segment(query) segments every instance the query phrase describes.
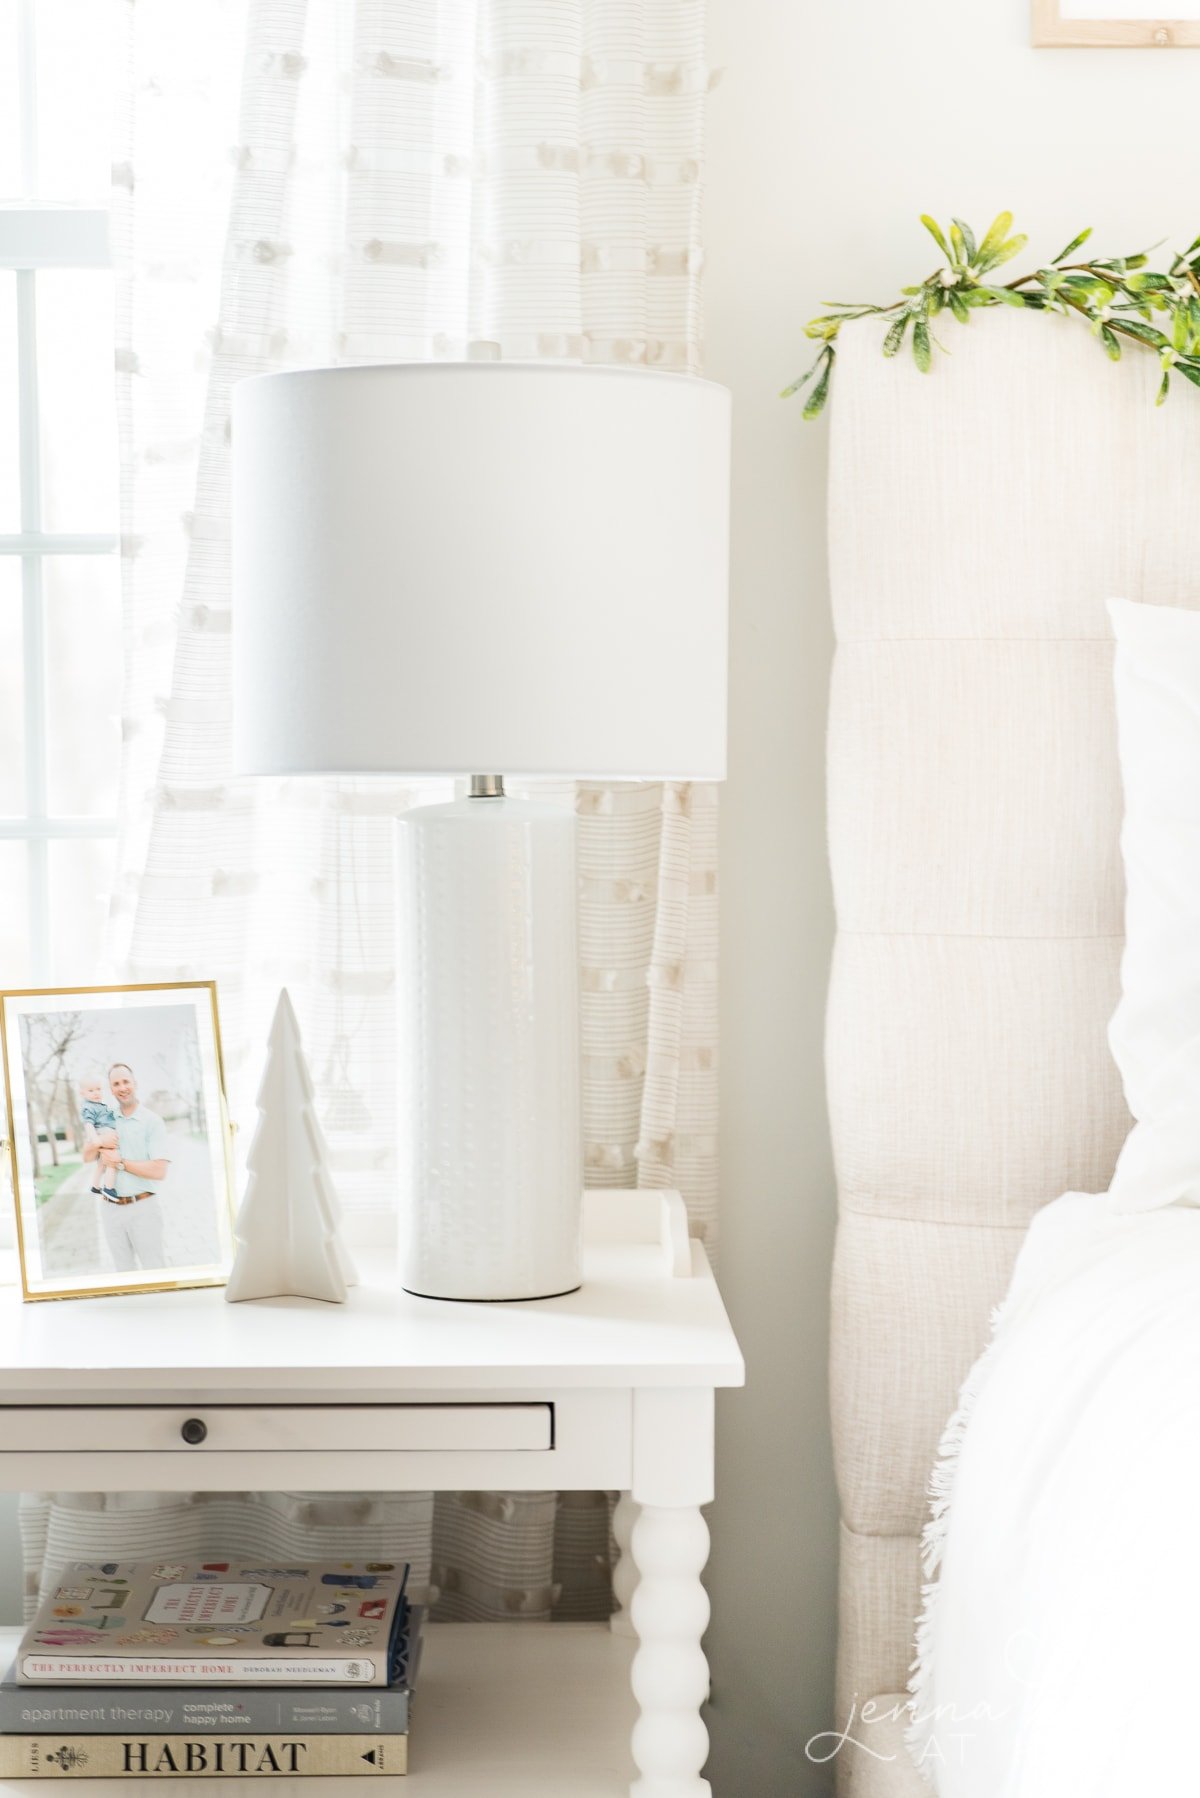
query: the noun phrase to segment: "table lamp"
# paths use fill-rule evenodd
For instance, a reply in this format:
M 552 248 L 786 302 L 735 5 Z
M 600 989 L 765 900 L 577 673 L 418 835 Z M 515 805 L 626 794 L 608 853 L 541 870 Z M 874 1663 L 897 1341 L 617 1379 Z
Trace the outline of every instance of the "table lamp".
M 725 762 L 730 404 L 726 389 L 694 378 L 646 371 L 475 363 L 346 367 L 256 376 L 236 388 L 233 431 L 233 666 L 235 771 L 244 775 L 465 776 L 464 797 L 415 809 L 398 819 L 399 1128 L 403 1285 L 437 1299 L 510 1300 L 553 1296 L 578 1287 L 583 1176 L 574 809 L 506 793 L 504 779 L 723 779 Z

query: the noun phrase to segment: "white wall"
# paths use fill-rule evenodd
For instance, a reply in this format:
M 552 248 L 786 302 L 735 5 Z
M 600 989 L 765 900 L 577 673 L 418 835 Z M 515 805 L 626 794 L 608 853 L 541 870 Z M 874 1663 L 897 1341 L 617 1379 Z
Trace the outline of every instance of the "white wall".
M 23 1589 L 24 1585 L 17 1517 L 18 1496 L 14 1494 L 0 1494 L 0 1626 L 17 1624 L 23 1622 Z
M 749 1362 L 749 1388 L 721 1402 L 712 1574 L 713 1798 L 804 1798 L 830 1790 L 831 1774 L 804 1762 L 803 1741 L 831 1721 L 836 1539 L 826 1413 L 827 1290 L 834 1204 L 821 1075 L 822 1009 L 832 926 L 824 840 L 822 744 L 829 655 L 823 509 L 826 424 L 803 424 L 798 404 L 775 396 L 812 356 L 801 326 L 829 300 L 889 298 L 939 260 L 917 217 L 955 213 L 983 227 L 1004 207 L 1031 236 L 1029 267 L 1052 256 L 1088 222 L 1101 250 L 1132 251 L 1171 233 L 1200 234 L 1200 155 L 1193 135 L 1200 51 L 1033 51 L 1024 0 L 710 0 L 712 59 L 724 75 L 711 100 L 706 228 L 707 373 L 733 387 L 735 407 L 731 774 L 722 802 L 723 1201 L 720 1277 Z M 1200 408 L 1200 394 L 1179 382 L 1168 404 Z M 1097 348 L 1096 380 L 1110 372 Z M 955 323 L 938 334 L 953 348 Z

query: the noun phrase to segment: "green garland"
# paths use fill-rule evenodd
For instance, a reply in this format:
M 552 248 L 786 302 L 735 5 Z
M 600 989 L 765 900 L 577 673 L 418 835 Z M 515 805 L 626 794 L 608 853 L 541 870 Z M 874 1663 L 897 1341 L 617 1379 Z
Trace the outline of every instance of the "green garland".
M 888 305 L 828 303 L 832 310 L 808 323 L 804 333 L 822 344 L 810 369 L 783 391 L 786 398 L 812 383 L 802 414 L 807 419 L 818 417 L 828 399 L 836 358 L 836 339 L 844 322 L 871 316 L 892 319 L 881 346 L 885 357 L 898 355 L 911 328 L 911 352 L 920 372 L 929 372 L 936 343 L 930 322 L 945 311 L 967 325 L 973 310 L 1003 305 L 1078 316 L 1086 322 L 1111 360 L 1120 360 L 1122 337 L 1158 353 L 1163 371 L 1156 403 L 1166 400 L 1172 369 L 1200 388 L 1200 236 L 1161 273 L 1147 268 L 1149 253 L 1067 262 L 1091 236 L 1091 227 L 1079 233 L 1051 263 L 1002 286 L 988 278 L 1026 246 L 1026 235 L 1009 236 L 1013 215 L 1003 211 L 979 242 L 965 222 L 953 219 L 948 239 L 932 216 L 920 218 L 947 261 L 919 285 L 902 288 L 902 298 Z M 1155 323 L 1155 314 L 1166 314 L 1164 330 Z

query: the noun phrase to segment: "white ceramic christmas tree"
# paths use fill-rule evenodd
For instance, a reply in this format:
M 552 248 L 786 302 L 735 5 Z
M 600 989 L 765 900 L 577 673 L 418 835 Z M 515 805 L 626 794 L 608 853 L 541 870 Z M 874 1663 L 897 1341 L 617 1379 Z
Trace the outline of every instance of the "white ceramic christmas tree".
M 228 1302 L 288 1295 L 342 1302 L 357 1274 L 339 1234 L 340 1211 L 327 1170 L 327 1149 L 315 1112 L 313 1089 L 292 1004 L 285 988 L 280 994 L 269 1037 L 267 1060 L 258 1096 L 259 1120 L 247 1157 L 248 1181 L 235 1226 L 238 1248 L 225 1294 Z

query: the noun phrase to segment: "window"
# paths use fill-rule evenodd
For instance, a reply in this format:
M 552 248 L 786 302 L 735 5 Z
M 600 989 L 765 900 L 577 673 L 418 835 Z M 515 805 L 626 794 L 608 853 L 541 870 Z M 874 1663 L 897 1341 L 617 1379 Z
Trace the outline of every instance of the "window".
M 108 245 L 111 25 L 108 8 L 94 0 L 0 0 L 0 986 L 85 982 L 96 977 L 115 850 L 122 656 L 117 530 L 117 445 L 113 382 L 113 294 Z

